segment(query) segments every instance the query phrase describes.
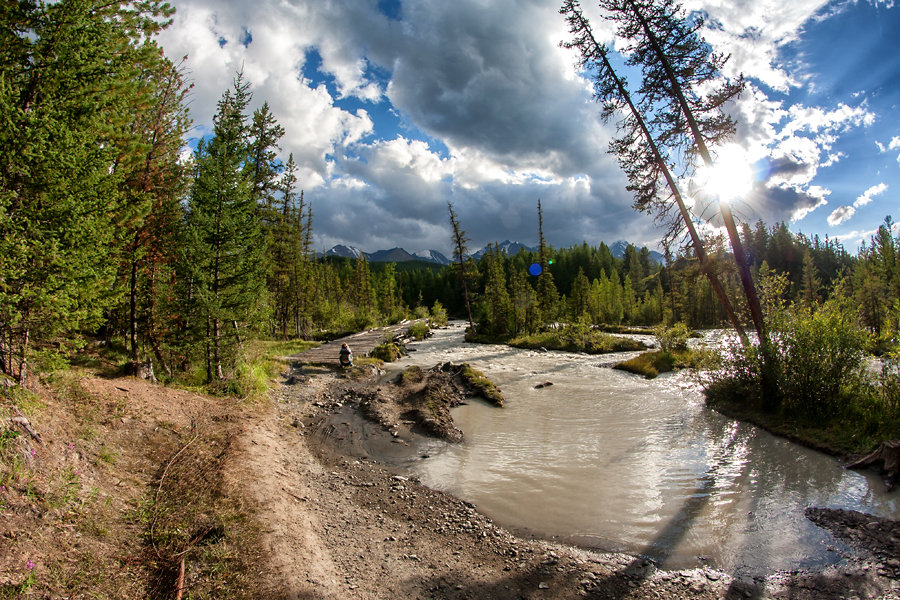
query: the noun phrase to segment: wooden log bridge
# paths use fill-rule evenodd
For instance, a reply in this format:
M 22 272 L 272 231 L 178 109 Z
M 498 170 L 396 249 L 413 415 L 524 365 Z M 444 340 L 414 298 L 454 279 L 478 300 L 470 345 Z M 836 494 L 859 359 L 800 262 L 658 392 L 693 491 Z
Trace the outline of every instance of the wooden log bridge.
M 339 354 L 342 343 L 347 343 L 355 358 L 369 355 L 374 349 L 378 345 L 389 339 L 395 340 L 404 336 L 411 325 L 417 322 L 408 320 L 397 324 L 365 331 L 327 342 L 309 350 L 287 357 L 292 361 L 310 363 L 339 365 Z

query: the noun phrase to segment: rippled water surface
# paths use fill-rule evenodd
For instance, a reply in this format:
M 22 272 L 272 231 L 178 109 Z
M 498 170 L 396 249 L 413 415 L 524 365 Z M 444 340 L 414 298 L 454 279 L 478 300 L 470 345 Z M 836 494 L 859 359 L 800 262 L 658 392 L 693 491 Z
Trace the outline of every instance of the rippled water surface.
M 761 574 L 783 569 L 818 567 L 839 561 L 846 547 L 803 517 L 806 506 L 848 508 L 895 519 L 900 518 L 899 496 L 885 493 L 877 476 L 846 470 L 835 460 L 705 409 L 699 387 L 689 374 L 666 374 L 651 381 L 607 367 L 630 354 L 598 356 L 518 350 L 502 346 L 465 344 L 459 324 L 411 346 L 415 351 L 391 368 L 399 370 L 414 363 L 426 368 L 443 361 L 469 362 L 499 385 L 508 403 L 502 410 L 477 401 L 454 410 L 453 416 L 466 438 L 460 445 L 431 441 L 411 450 L 427 459 L 410 459 L 407 465 L 426 485 L 450 492 L 477 505 L 480 510 L 506 527 L 599 549 L 637 553 L 654 559 L 673 569 L 706 564 L 744 574 Z M 547 381 L 554 385 L 535 390 L 535 385 Z

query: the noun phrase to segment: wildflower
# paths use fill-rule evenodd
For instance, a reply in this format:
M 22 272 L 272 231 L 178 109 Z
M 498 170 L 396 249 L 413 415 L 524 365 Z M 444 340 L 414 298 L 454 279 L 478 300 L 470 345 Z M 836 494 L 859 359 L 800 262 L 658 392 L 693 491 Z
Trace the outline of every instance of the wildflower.
M 35 449 L 33 448 L 31 448 L 30 453 L 33 458 L 37 457 L 37 453 Z
M 32 560 L 28 560 L 26 564 L 26 569 L 29 570 L 29 571 L 34 569 L 34 563 Z
M 75 449 L 75 446 L 72 442 L 68 443 L 68 449 L 71 451 Z

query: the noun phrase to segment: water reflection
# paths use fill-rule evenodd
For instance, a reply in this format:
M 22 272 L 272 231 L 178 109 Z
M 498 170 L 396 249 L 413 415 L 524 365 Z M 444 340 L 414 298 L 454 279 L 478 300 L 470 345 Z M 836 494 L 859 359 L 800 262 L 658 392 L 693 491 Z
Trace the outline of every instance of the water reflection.
M 484 512 L 505 526 L 608 550 L 621 550 L 646 555 L 674 569 L 705 563 L 749 575 L 777 570 L 821 566 L 839 561 L 845 546 L 804 518 L 803 509 L 810 505 L 853 509 L 898 519 L 897 498 L 885 494 L 876 478 L 843 469 L 836 461 L 705 409 L 696 381 L 688 374 L 669 374 L 650 381 L 598 365 L 611 359 L 551 352 L 544 353 L 462 343 L 462 329 L 440 331 L 394 368 L 417 364 L 426 368 L 446 360 L 470 362 L 499 384 L 508 402 L 502 411 L 478 402 L 455 409 L 454 416 L 466 439 L 459 446 L 428 441 L 414 452 L 431 458 L 409 464 L 425 483 L 473 502 Z M 538 390 L 533 386 L 548 379 L 555 384 Z

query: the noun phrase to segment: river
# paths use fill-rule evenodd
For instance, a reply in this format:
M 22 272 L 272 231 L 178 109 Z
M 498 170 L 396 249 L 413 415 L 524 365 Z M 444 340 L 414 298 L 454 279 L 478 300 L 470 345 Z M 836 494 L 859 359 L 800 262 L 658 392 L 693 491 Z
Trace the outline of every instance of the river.
M 459 445 L 425 439 L 410 449 L 402 465 L 428 486 L 451 493 L 476 505 L 479 510 L 510 530 L 606 551 L 622 551 L 651 558 L 666 568 L 690 568 L 704 564 L 742 575 L 763 575 L 784 569 L 819 568 L 839 562 L 848 550 L 840 541 L 807 520 L 802 512 L 809 506 L 851 509 L 894 519 L 900 518 L 899 495 L 887 493 L 877 474 L 845 470 L 837 460 L 718 414 L 704 406 L 700 384 L 690 372 L 665 374 L 651 381 L 608 367 L 636 353 L 595 356 L 557 352 L 539 352 L 463 342 L 463 325 L 455 323 L 426 340 L 411 344 L 411 354 L 388 367 L 394 372 L 415 364 L 427 368 L 444 361 L 469 362 L 501 387 L 507 407 L 498 409 L 476 400 L 453 411 L 453 417 L 466 438 Z M 537 384 L 549 381 L 554 385 L 536 389 Z

